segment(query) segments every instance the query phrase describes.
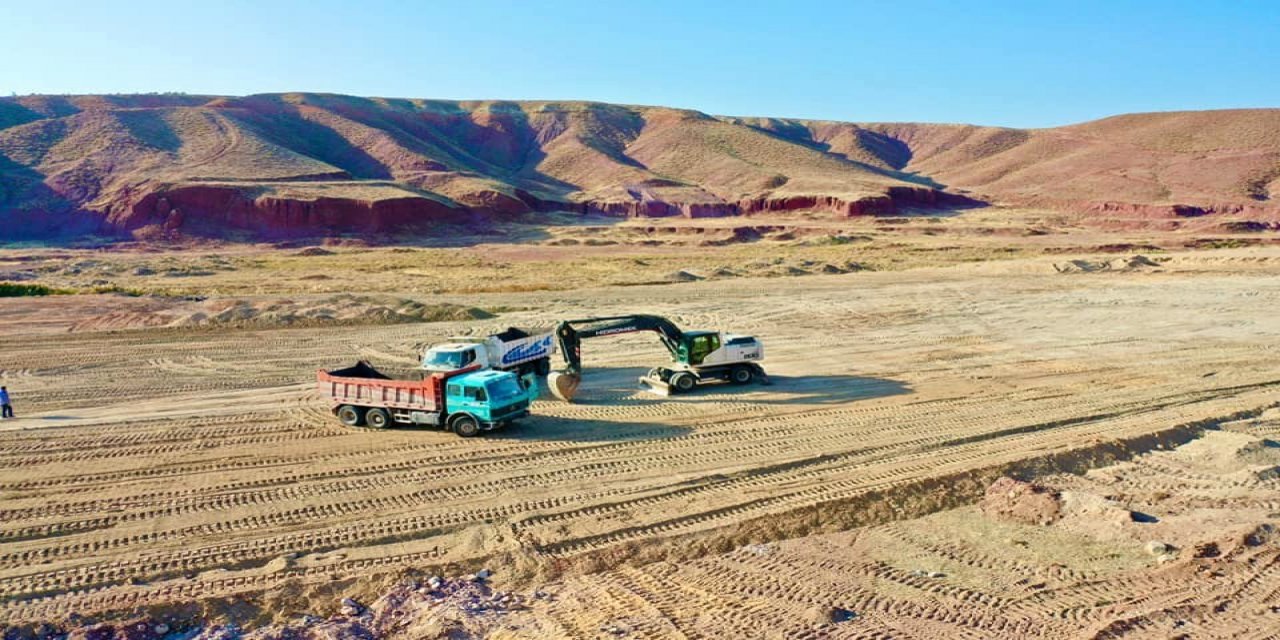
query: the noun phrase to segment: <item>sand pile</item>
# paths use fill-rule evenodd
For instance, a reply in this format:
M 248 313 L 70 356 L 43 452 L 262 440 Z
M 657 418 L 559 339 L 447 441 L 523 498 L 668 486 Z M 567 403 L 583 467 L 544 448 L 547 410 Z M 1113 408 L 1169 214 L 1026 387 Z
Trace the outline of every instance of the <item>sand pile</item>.
M 424 322 L 459 321 L 493 318 L 494 314 L 482 309 L 449 303 L 425 303 L 410 299 L 391 296 L 364 296 L 341 294 L 318 299 L 217 299 L 176 303 L 172 306 L 140 311 L 130 311 L 106 314 L 74 325 L 70 331 L 117 330 L 150 327 L 255 327 L 308 326 L 331 324 L 390 324 Z
M 1055 263 L 1053 268 L 1060 273 L 1089 273 L 1109 271 L 1125 272 L 1152 269 L 1159 269 L 1161 265 L 1157 262 L 1143 255 L 1136 255 L 1126 258 L 1116 258 L 1108 260 L 1072 260 L 1065 263 Z
M 1025 524 L 1048 525 L 1060 519 L 1062 515 L 1061 497 L 1059 493 L 1047 487 L 1006 477 L 1001 477 L 989 487 L 980 503 L 980 507 L 983 513 L 990 517 L 1001 520 Z
M 1104 531 L 1108 528 L 1126 533 L 1125 527 L 1131 523 L 1150 523 L 1158 520 L 1152 516 L 1125 508 L 1114 501 L 1091 492 L 1071 491 L 1064 491 L 1060 494 L 1064 525 L 1094 532 Z
M 304 257 L 327 256 L 334 255 L 335 252 L 319 247 L 312 246 L 314 247 L 308 247 L 299 251 L 294 254 L 295 256 Z
M 686 268 L 663 274 L 656 280 L 640 284 L 680 283 L 693 282 L 709 279 L 721 279 L 743 277 L 788 277 L 818 275 L 835 275 L 866 271 L 875 269 L 865 264 L 851 260 L 839 264 L 809 260 L 788 262 L 780 258 L 769 260 L 757 260 L 731 268 L 727 266 L 718 266 L 705 271 Z
M 690 282 L 704 279 L 703 277 L 688 270 L 678 270 L 663 276 L 663 280 L 670 282 Z
M 274 326 L 325 323 L 356 324 L 384 324 L 482 319 L 494 317 L 481 309 L 446 303 L 426 304 L 409 299 L 380 296 L 359 296 L 344 294 L 313 301 L 276 300 L 256 301 L 241 299 L 208 301 L 199 309 L 177 318 L 167 326 L 232 326 L 253 325 Z

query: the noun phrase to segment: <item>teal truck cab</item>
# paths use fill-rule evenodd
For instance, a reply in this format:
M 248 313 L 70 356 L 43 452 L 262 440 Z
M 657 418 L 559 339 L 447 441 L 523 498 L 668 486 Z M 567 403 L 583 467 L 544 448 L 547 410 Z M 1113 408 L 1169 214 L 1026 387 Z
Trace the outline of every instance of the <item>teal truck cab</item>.
M 333 412 L 345 425 L 384 428 L 394 423 L 417 425 L 443 426 L 462 437 L 472 437 L 483 431 L 504 427 L 527 415 L 532 401 L 539 392 L 532 373 L 522 378 L 510 372 L 491 370 L 480 371 L 475 367 L 449 372 L 430 373 L 419 380 L 395 380 L 381 373 L 366 362 L 360 362 L 353 366 L 338 370 L 317 372 L 317 388 L 321 395 L 329 398 Z
M 512 373 L 494 370 L 474 372 L 448 379 L 446 384 L 445 401 L 449 413 L 455 416 L 464 414 L 472 416 L 483 425 L 501 425 L 527 415 L 531 399 L 530 386 L 533 382 L 532 377 L 523 381 Z M 537 387 L 532 387 L 535 395 Z

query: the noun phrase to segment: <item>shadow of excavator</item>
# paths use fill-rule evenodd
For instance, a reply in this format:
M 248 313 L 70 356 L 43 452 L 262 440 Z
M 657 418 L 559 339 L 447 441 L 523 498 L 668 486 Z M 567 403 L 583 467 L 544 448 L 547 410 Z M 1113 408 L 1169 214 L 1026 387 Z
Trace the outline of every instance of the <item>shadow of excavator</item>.
M 594 405 L 642 404 L 700 399 L 712 399 L 737 403 L 752 403 L 766 405 L 836 404 L 913 393 L 912 389 L 904 382 L 884 378 L 850 375 L 821 375 L 789 376 L 769 375 L 770 384 L 764 385 L 757 382 L 741 385 L 718 381 L 705 383 L 688 392 L 665 396 L 650 392 L 638 381 L 649 369 L 637 367 L 594 368 L 584 374 L 573 404 Z M 542 399 L 551 402 L 560 402 L 545 392 Z
M 594 368 L 586 375 L 573 404 L 641 412 L 669 402 L 715 402 L 758 404 L 764 406 L 793 405 L 800 407 L 806 405 L 825 406 L 914 393 L 905 383 L 889 379 L 851 375 L 813 376 L 771 376 L 771 385 L 750 384 L 708 383 L 686 393 L 666 397 L 648 392 L 637 380 L 648 369 L 633 367 Z M 549 415 L 538 411 L 535 405 L 533 416 L 506 430 L 485 434 L 487 438 L 510 440 L 560 441 L 581 443 L 653 440 L 680 437 L 693 431 L 692 427 L 648 421 L 608 420 Z M 562 403 L 544 390 L 542 403 Z

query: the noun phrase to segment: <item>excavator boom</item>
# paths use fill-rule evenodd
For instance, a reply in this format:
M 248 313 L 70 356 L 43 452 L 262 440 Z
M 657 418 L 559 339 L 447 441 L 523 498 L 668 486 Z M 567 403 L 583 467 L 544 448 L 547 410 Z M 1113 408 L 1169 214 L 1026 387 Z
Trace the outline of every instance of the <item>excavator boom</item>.
M 638 314 L 634 315 L 590 318 L 563 321 L 556 326 L 555 333 L 560 353 L 564 359 L 566 366 L 564 371 L 551 373 L 548 377 L 548 386 L 555 397 L 571 402 L 581 381 L 581 341 L 587 338 L 643 331 L 652 331 L 658 334 L 664 346 L 675 356 L 679 353 L 679 347 L 683 338 L 683 332 L 672 321 L 659 316 Z

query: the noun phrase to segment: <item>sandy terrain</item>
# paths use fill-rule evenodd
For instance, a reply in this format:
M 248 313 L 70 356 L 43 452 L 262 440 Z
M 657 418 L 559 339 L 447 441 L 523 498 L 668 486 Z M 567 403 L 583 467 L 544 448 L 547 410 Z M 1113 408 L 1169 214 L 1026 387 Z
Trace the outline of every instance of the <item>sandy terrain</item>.
M 489 566 L 499 587 L 553 592 L 490 631 L 529 637 L 1070 637 L 1132 633 L 1169 638 L 1184 626 L 1209 635 L 1276 625 L 1275 545 L 1230 547 L 1238 528 L 1276 522 L 1274 466 L 1263 438 L 1275 436 L 1274 412 L 1253 420 L 1280 401 L 1279 249 L 1251 248 L 1158 254 L 1154 266 L 1059 273 L 1067 259 L 1112 260 L 1110 256 L 1034 256 L 888 271 L 711 279 L 669 285 L 580 287 L 567 290 L 406 296 L 504 311 L 496 319 L 384 326 L 188 327 L 68 332 L 109 310 L 170 304 L 163 299 L 92 296 L 0 300 L 0 373 L 22 418 L 0 424 L 0 620 L 15 624 L 208 601 L 206 614 L 255 621 L 332 613 L 343 594 L 370 600 L 405 575 L 457 575 Z M 651 335 L 601 339 L 585 344 L 586 374 L 577 404 L 543 400 L 519 428 L 472 441 L 429 430 L 360 431 L 339 426 L 310 388 L 313 370 L 365 358 L 384 368 L 409 370 L 418 346 L 449 335 L 605 313 L 642 311 L 667 315 L 683 326 L 751 332 L 765 340 L 773 387 L 707 387 L 688 396 L 661 398 L 638 389 L 634 377 L 666 356 Z M 984 516 L 975 505 L 993 481 L 1005 474 L 1038 478 L 1050 487 L 1107 498 L 1161 520 L 1100 530 L 1064 499 L 1064 517 L 1048 525 L 1024 525 Z M 1192 440 L 1230 422 L 1237 430 L 1082 476 L 1070 475 Z M 1142 548 L 1155 538 L 1179 549 L 1163 563 Z M 1217 540 L 1221 557 L 1192 560 L 1197 543 Z M 1232 616 L 1219 627 L 1211 612 L 1221 604 Z
M 625 637 L 871 637 L 1204 638 L 1273 638 L 1280 623 L 1279 531 L 1276 527 L 1278 445 L 1267 439 L 1280 432 L 1280 413 L 1273 410 L 1260 417 L 1227 423 L 1184 445 L 1078 475 L 1051 476 L 1042 481 L 1058 496 L 1047 502 L 1059 511 L 1045 524 L 987 513 L 989 502 L 1008 502 L 1002 483 L 982 503 L 906 521 L 774 543 L 746 545 L 728 553 L 684 563 L 663 562 L 578 577 L 548 588 L 549 602 L 532 606 L 534 620 L 559 634 L 586 637 L 598 631 Z

